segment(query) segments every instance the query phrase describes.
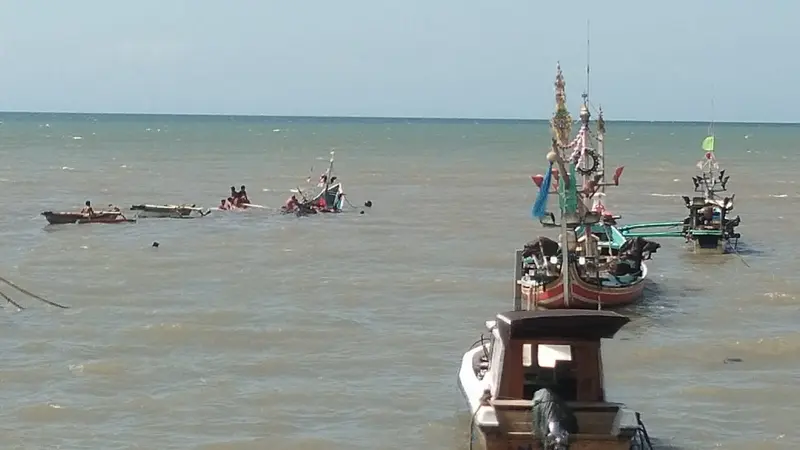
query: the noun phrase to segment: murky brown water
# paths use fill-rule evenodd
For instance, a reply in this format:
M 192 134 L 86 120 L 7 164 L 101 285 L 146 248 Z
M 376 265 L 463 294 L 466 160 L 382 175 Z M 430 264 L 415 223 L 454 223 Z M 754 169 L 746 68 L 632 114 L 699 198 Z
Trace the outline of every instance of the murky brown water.
M 349 449 L 466 449 L 468 419 L 455 382 L 460 357 L 489 317 L 511 305 L 512 250 L 543 231 L 528 215 L 536 192 L 528 176 L 542 170 L 548 141 L 542 124 L 261 122 L 253 120 L 141 118 L 97 119 L 40 117 L 0 124 L 0 181 L 6 201 L 0 224 L 2 273 L 48 298 L 74 306 L 63 312 L 14 294 L 28 309 L 5 308 L 0 315 L 3 364 L 0 368 L 0 447 L 11 449 Z M 791 220 L 800 203 L 795 177 L 799 157 L 787 149 L 800 139 L 800 129 L 789 127 L 719 126 L 719 159 L 728 166 L 743 222 L 742 260 L 735 255 L 697 258 L 684 252 L 679 241 L 665 241 L 652 264 L 648 299 L 629 312 L 636 320 L 605 348 L 608 395 L 641 410 L 650 430 L 662 443 L 683 448 L 794 449 L 800 442 L 794 423 L 800 412 L 800 346 L 796 227 Z M 151 220 L 129 225 L 44 228 L 43 209 L 67 209 L 91 198 L 96 204 L 189 201 L 212 206 L 234 184 L 247 184 L 253 202 L 277 206 L 310 172 L 321 173 L 331 146 L 337 148 L 337 172 L 355 204 L 371 199 L 375 206 L 367 213 L 297 219 L 255 211 L 187 221 Z M 684 214 L 679 198 L 652 196 L 686 191 L 705 126 L 610 124 L 608 142 L 611 163 L 624 161 L 623 186 L 610 192 L 610 204 L 629 221 L 669 219 Z

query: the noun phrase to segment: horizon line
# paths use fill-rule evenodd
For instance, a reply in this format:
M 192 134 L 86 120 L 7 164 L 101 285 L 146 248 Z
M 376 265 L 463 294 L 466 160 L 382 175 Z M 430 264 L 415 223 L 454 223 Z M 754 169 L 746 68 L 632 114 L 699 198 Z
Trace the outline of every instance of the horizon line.
M 549 122 L 550 118 L 493 117 L 457 117 L 435 116 L 377 116 L 355 115 L 288 115 L 266 114 L 224 113 L 177 113 L 171 112 L 157 113 L 135 112 L 91 112 L 69 111 L 38 111 L 16 110 L 2 110 L 0 115 L 13 114 L 46 115 L 74 115 L 133 116 L 191 117 L 248 118 L 283 119 L 325 119 L 334 120 L 338 119 L 383 120 L 400 121 L 398 120 L 419 121 L 456 121 L 460 122 L 471 121 L 498 122 Z M 704 120 L 653 120 L 631 119 L 604 119 L 609 122 L 642 123 L 705 124 L 709 123 Z M 732 125 L 800 125 L 800 122 L 783 121 L 777 122 L 749 121 L 726 121 L 714 121 L 715 124 Z

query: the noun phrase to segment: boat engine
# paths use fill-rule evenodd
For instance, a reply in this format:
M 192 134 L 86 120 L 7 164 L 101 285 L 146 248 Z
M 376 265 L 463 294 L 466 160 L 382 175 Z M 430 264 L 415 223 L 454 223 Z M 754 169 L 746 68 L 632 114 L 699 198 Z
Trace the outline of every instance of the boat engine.
M 536 391 L 533 396 L 533 405 L 532 409 L 533 421 L 532 433 L 540 438 L 544 449 L 553 450 L 568 450 L 569 434 L 578 432 L 578 426 L 576 417 L 569 407 L 551 389 L 543 388 Z

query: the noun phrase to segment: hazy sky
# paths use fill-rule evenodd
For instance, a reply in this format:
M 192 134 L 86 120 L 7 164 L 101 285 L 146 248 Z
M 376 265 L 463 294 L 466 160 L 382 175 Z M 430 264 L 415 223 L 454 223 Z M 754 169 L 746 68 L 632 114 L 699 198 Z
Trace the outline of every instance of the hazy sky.
M 709 120 L 713 114 L 717 121 L 797 121 L 800 28 L 796 25 L 800 4 L 783 0 L 674 0 L 666 2 L 621 0 L 606 1 L 478 0 L 224 0 L 0 0 L 0 110 L 116 112 L 527 118 L 548 118 L 553 108 L 552 84 L 557 59 L 561 61 L 567 80 L 568 98 L 574 113 L 585 85 L 586 19 L 591 18 L 591 96 L 595 104 L 602 104 L 608 118 L 646 120 Z

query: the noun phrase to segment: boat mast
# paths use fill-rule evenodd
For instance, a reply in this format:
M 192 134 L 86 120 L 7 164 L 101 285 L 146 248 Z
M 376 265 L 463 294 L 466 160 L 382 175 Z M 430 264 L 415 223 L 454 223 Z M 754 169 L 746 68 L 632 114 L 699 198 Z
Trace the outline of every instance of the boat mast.
M 324 199 L 326 208 L 330 208 L 332 206 L 327 204 L 328 196 L 328 190 L 331 182 L 332 170 L 334 161 L 334 157 L 335 151 L 332 150 L 330 153 L 330 163 L 326 173 L 326 178 L 324 186 L 324 189 L 322 193 L 322 198 Z
M 567 147 L 569 143 L 572 121 L 566 105 L 565 82 L 561 68 L 558 62 L 555 86 L 556 109 L 551 122 L 551 129 L 553 133 L 552 149 L 547 156 L 548 162 L 557 163 L 561 178 L 560 183 L 564 183 L 565 193 L 571 184 L 570 175 L 566 168 L 561 150 Z M 563 300 L 565 306 L 569 307 L 571 298 L 570 263 L 569 259 L 568 230 L 564 205 L 560 206 L 561 214 L 561 239 L 562 265 L 561 270 L 562 274 Z

